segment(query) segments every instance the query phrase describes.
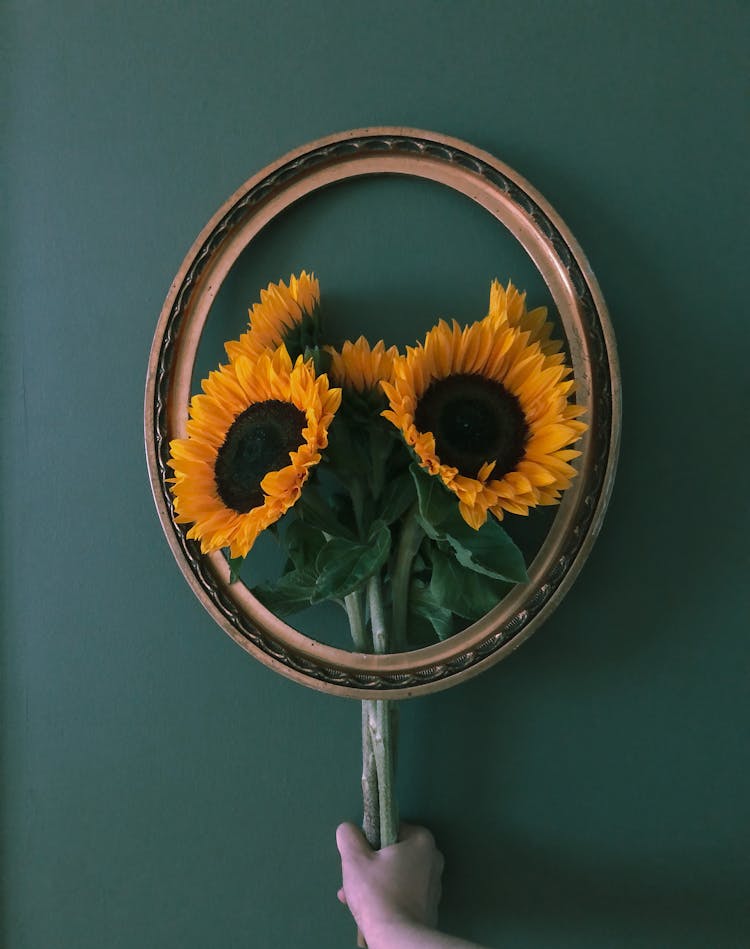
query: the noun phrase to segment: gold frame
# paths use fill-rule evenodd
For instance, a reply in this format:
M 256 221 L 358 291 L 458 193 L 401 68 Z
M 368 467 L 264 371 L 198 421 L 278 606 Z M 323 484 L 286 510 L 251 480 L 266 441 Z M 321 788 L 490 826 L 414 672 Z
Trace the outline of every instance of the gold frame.
M 621 388 L 614 335 L 599 287 L 578 244 L 548 202 L 513 170 L 489 154 L 459 140 L 431 132 L 399 127 L 380 127 L 346 131 L 300 147 L 267 166 L 238 189 L 207 224 L 187 254 L 171 286 L 156 329 L 148 366 L 144 419 L 147 462 L 156 507 L 170 547 L 191 588 L 218 625 L 249 653 L 281 674 L 318 690 L 358 699 L 399 699 L 447 688 L 480 672 L 512 652 L 548 617 L 577 576 L 598 534 L 612 490 L 620 441 Z M 477 622 L 444 642 L 409 652 L 381 655 L 360 654 L 325 645 L 299 632 L 265 609 L 241 581 L 229 585 L 229 567 L 221 551 L 206 556 L 175 522 L 167 480 L 168 442 L 185 434 L 192 373 L 201 334 L 219 288 L 239 256 L 263 228 L 287 207 L 314 191 L 346 179 L 377 174 L 396 174 L 430 179 L 468 196 L 504 224 L 524 247 L 543 276 L 562 319 L 577 382 L 579 401 L 589 406 L 589 429 L 581 443 L 580 474 L 564 497 L 548 535 L 529 568 L 530 583 L 517 586 L 497 607 Z

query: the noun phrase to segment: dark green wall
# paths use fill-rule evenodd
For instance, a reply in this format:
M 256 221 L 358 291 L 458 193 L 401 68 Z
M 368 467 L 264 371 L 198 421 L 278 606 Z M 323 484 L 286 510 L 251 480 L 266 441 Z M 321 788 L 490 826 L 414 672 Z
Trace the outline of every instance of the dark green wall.
M 742 2 L 307 3 L 14 1 L 4 10 L 5 144 L 2 503 L 3 511 L 3 944 L 11 949 L 351 947 L 353 927 L 335 898 L 339 869 L 332 835 L 337 821 L 358 816 L 358 714 L 356 705 L 299 688 L 251 660 L 212 624 L 178 572 L 159 527 L 147 484 L 141 437 L 142 393 L 148 349 L 164 296 L 185 251 L 211 214 L 248 176 L 291 147 L 334 131 L 371 124 L 409 124 L 462 137 L 498 155 L 532 181 L 562 214 L 589 256 L 611 309 L 626 386 L 623 450 L 616 490 L 602 536 L 576 586 L 550 622 L 513 657 L 473 682 L 405 707 L 399 793 L 405 814 L 432 826 L 447 857 L 443 921 L 447 928 L 498 947 L 739 947 L 750 925 L 742 903 L 748 877 L 747 528 L 747 111 L 742 101 L 749 8 Z M 314 261 L 293 259 L 293 219 L 268 252 L 266 281 L 311 264 L 341 319 L 407 311 L 412 319 L 481 315 L 487 280 L 508 263 L 474 230 L 474 210 L 449 198 L 374 184 L 318 205 L 335 222 Z M 315 206 L 296 223 L 315 228 Z

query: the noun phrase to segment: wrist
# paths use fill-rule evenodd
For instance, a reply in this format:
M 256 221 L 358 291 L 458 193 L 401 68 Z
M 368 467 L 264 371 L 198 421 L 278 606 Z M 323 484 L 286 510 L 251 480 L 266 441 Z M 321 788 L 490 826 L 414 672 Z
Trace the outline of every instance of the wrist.
M 419 936 L 432 931 L 405 913 L 389 912 L 375 917 L 365 923 L 362 928 L 369 949 L 400 949 L 420 945 Z

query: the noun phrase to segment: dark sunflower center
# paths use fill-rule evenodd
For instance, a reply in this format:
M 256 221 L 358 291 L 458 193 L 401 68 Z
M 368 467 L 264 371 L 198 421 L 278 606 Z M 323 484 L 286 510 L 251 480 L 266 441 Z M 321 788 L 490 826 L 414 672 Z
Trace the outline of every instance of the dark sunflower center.
M 431 384 L 419 401 L 415 413 L 415 425 L 420 432 L 431 431 L 435 438 L 437 455 L 442 463 L 457 468 L 460 474 L 474 478 L 485 462 L 496 461 L 492 477 L 499 478 L 514 469 L 523 456 L 529 430 L 518 399 L 500 383 L 476 374 L 455 374 Z
M 218 452 L 215 467 L 215 476 L 218 493 L 224 504 L 239 513 L 246 513 L 264 502 L 264 494 L 260 485 L 266 475 L 289 465 L 289 453 L 297 449 L 302 442 L 302 431 L 307 422 L 304 413 L 291 404 L 277 400 L 270 400 L 252 405 L 236 418 L 228 431 L 224 442 Z

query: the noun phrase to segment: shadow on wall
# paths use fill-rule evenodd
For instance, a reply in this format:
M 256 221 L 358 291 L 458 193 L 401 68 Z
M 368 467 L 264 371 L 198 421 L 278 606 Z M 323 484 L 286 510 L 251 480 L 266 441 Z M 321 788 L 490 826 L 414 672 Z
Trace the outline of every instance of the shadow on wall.
M 720 461 L 724 445 L 735 462 L 746 449 L 736 434 L 745 430 L 748 396 L 745 347 L 728 345 L 726 333 L 736 326 L 736 302 L 725 291 L 727 264 L 718 256 L 701 258 L 700 275 L 688 272 L 695 259 L 690 235 L 677 230 L 684 195 L 661 188 L 661 204 L 642 215 L 643 229 L 634 233 L 628 191 L 614 187 L 611 181 L 585 181 L 535 153 L 510 150 L 507 161 L 527 171 L 579 239 L 602 285 L 616 335 L 623 383 L 623 434 L 620 463 L 611 507 L 604 525 L 605 536 L 617 531 L 616 561 L 602 564 L 595 547 L 592 566 L 603 576 L 618 572 L 614 585 L 631 584 L 632 613 L 654 625 L 648 633 L 658 635 L 658 622 L 679 623 L 680 612 L 689 628 L 695 607 L 705 608 L 707 593 L 716 598 L 733 587 L 741 574 L 727 569 L 727 564 L 750 566 L 747 550 L 737 529 L 737 468 Z M 639 647 L 634 635 L 623 640 L 624 651 Z M 668 249 L 663 246 L 663 234 L 673 229 L 673 243 Z M 490 150 L 502 155 L 499 143 L 489 143 Z
M 706 844 L 705 835 L 672 816 L 668 799 L 649 800 L 648 789 L 665 769 L 646 761 L 658 772 L 627 785 L 627 763 L 619 773 L 611 762 L 623 753 L 617 744 L 623 721 L 612 722 L 610 739 L 600 735 L 610 727 L 607 721 L 580 739 L 590 755 L 608 744 L 611 758 L 585 763 L 586 751 L 579 750 L 570 764 L 566 746 L 557 729 L 545 748 L 539 738 L 558 701 L 564 718 L 575 699 L 531 663 L 520 669 L 518 677 L 489 675 L 461 687 L 461 693 L 427 698 L 415 717 L 416 703 L 407 703 L 405 725 L 408 732 L 407 793 L 402 803 L 404 819 L 429 825 L 446 859 L 441 925 L 447 931 L 491 945 L 512 935 L 518 945 L 547 943 L 556 947 L 595 945 L 654 947 L 681 946 L 739 946 L 750 925 L 750 915 L 739 847 Z M 532 706 L 548 681 L 554 696 L 548 697 L 540 719 Z M 572 671 L 563 667 L 557 677 L 568 678 Z M 677 800 L 674 808 L 684 811 L 685 800 Z M 524 716 L 537 721 L 526 729 Z M 575 723 L 566 719 L 563 733 Z M 535 690 L 531 678 L 542 681 Z M 413 746 L 415 730 L 421 739 Z
M 739 619 L 731 612 L 711 629 L 711 651 L 708 655 L 704 620 L 723 593 L 735 605 L 738 570 L 726 570 L 727 555 L 742 563 L 735 511 L 723 503 L 698 516 L 695 496 L 708 484 L 712 498 L 733 497 L 730 466 L 721 468 L 705 444 L 735 443 L 744 380 L 727 365 L 726 344 L 709 334 L 698 341 L 696 324 L 681 320 L 695 287 L 689 288 L 647 253 L 636 238 L 623 235 L 615 210 L 617 232 L 602 219 L 588 234 L 608 243 L 598 251 L 615 286 L 603 286 L 605 297 L 619 302 L 613 317 L 624 374 L 623 450 L 612 504 L 599 542 L 564 607 L 508 664 L 460 687 L 460 693 L 432 696 L 404 709 L 411 761 L 402 759 L 412 817 L 429 825 L 446 855 L 445 900 L 441 920 L 446 929 L 481 941 L 542 932 L 552 946 L 594 944 L 653 946 L 737 946 L 750 928 L 741 844 L 714 831 L 731 829 L 738 792 L 730 785 L 737 763 L 715 776 L 704 759 L 732 754 L 731 719 L 725 722 L 719 748 L 711 746 L 712 728 L 700 729 L 705 714 L 721 714 L 711 671 L 730 677 Z M 567 180 L 557 191 L 575 196 L 576 182 Z M 549 640 L 550 626 L 563 635 Z
M 443 916 L 444 925 L 457 931 L 460 924 L 450 925 L 458 907 L 464 917 L 468 906 L 477 938 L 482 933 L 499 932 L 522 925 L 525 931 L 543 929 L 560 934 L 556 944 L 579 944 L 574 937 L 594 931 L 619 933 L 618 945 L 623 943 L 623 934 L 631 933 L 634 945 L 696 945 L 733 946 L 748 922 L 745 889 L 738 885 L 734 891 L 717 886 L 711 874 L 691 868 L 702 860 L 700 854 L 684 853 L 683 869 L 677 874 L 673 867 L 638 861 L 600 862 L 585 859 L 571 849 L 552 847 L 499 832 L 491 841 L 477 842 L 485 855 L 480 866 L 474 866 L 470 886 L 466 877 L 450 876 L 446 882 L 450 895 Z

